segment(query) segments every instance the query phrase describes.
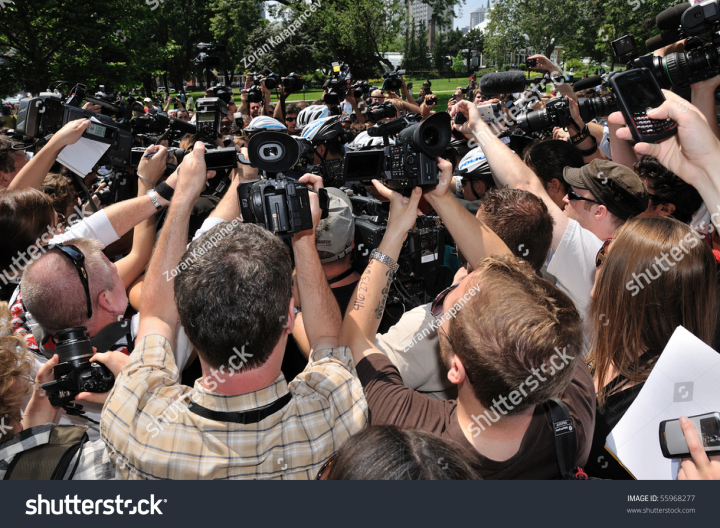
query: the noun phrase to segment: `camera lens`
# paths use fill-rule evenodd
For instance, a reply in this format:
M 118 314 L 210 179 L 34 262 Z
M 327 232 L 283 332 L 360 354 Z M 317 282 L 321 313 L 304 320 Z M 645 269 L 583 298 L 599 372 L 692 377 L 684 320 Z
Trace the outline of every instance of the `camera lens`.
M 433 147 L 437 145 L 439 141 L 440 137 L 439 130 L 435 127 L 427 127 L 423 132 L 422 136 L 422 140 L 425 146 L 429 147 Z
M 553 116 L 549 115 L 546 109 L 536 111 L 532 111 L 522 115 L 519 115 L 517 119 L 518 126 L 524 131 L 529 133 L 542 131 L 552 127 L 554 122 Z

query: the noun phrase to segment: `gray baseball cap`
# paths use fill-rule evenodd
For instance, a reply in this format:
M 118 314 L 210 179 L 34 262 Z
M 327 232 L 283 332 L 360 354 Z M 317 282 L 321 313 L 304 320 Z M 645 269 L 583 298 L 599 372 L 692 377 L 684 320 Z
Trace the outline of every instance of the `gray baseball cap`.
M 320 252 L 328 253 L 333 255 L 320 260 L 322 264 L 330 263 L 339 260 L 351 252 L 354 235 L 354 220 L 351 201 L 345 193 L 335 188 L 327 188 L 328 194 L 328 205 L 329 213 L 327 218 L 321 220 L 316 231 L 316 249 Z

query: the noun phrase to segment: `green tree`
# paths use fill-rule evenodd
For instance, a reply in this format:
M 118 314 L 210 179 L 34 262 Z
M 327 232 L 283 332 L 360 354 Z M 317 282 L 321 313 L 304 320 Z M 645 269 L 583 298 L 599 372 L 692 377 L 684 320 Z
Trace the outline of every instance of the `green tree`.
M 485 38 L 483 32 L 476 28 L 474 28 L 464 35 L 461 43 L 461 47 L 464 51 L 467 65 L 467 71 L 471 70 L 471 62 L 474 52 L 479 56 L 484 50 Z
M 432 50 L 433 66 L 440 72 L 447 71 L 452 62 L 447 57 L 454 57 L 462 47 L 462 42 L 463 38 L 462 31 L 458 30 L 450 31 L 438 34 Z
M 453 61 L 452 68 L 455 73 L 459 76 L 463 75 L 467 72 L 462 52 L 458 51 L 457 55 Z

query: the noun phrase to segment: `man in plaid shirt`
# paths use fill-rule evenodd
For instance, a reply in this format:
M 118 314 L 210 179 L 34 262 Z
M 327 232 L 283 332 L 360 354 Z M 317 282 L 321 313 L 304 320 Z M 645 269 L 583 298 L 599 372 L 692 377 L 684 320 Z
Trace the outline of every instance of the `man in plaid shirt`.
M 323 464 L 347 438 L 367 425 L 367 405 L 349 349 L 337 346 L 342 317 L 324 275 L 315 245 L 315 229 L 296 233 L 292 241 L 299 290 L 311 352 L 307 368 L 288 385 L 281 372 L 283 354 L 295 317 L 290 254 L 282 241 L 258 226 L 240 223 L 237 196 L 238 174 L 234 174 L 232 185 L 208 221 L 219 223 L 185 249 L 191 210 L 205 183 L 204 146 L 200 141 L 178 169 L 178 183 L 167 218 L 148 269 L 142 292 L 140 327 L 135 349 L 117 380 L 102 412 L 101 435 L 117 464 L 120 478 L 143 479 L 313 479 Z M 204 374 L 191 389 L 181 385 L 173 351 L 178 318 L 198 353 Z M 320 220 L 317 195 L 311 194 L 314 225 Z

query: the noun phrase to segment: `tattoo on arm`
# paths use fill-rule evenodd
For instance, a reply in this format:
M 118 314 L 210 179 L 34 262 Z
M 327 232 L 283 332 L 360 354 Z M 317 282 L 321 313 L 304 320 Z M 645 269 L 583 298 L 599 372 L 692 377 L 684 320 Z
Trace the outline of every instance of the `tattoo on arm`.
M 353 305 L 353 310 L 357 311 L 364 307 L 365 296 L 362 292 L 368 292 L 368 287 L 369 277 L 371 273 L 370 266 L 368 266 L 364 272 L 361 278 L 360 282 L 358 286 L 358 293 Z
M 382 291 L 382 297 L 375 312 L 375 316 L 376 320 L 380 320 L 382 318 L 384 311 L 389 291 L 393 278 L 393 273 L 389 268 L 386 273 L 387 281 L 386 287 Z

